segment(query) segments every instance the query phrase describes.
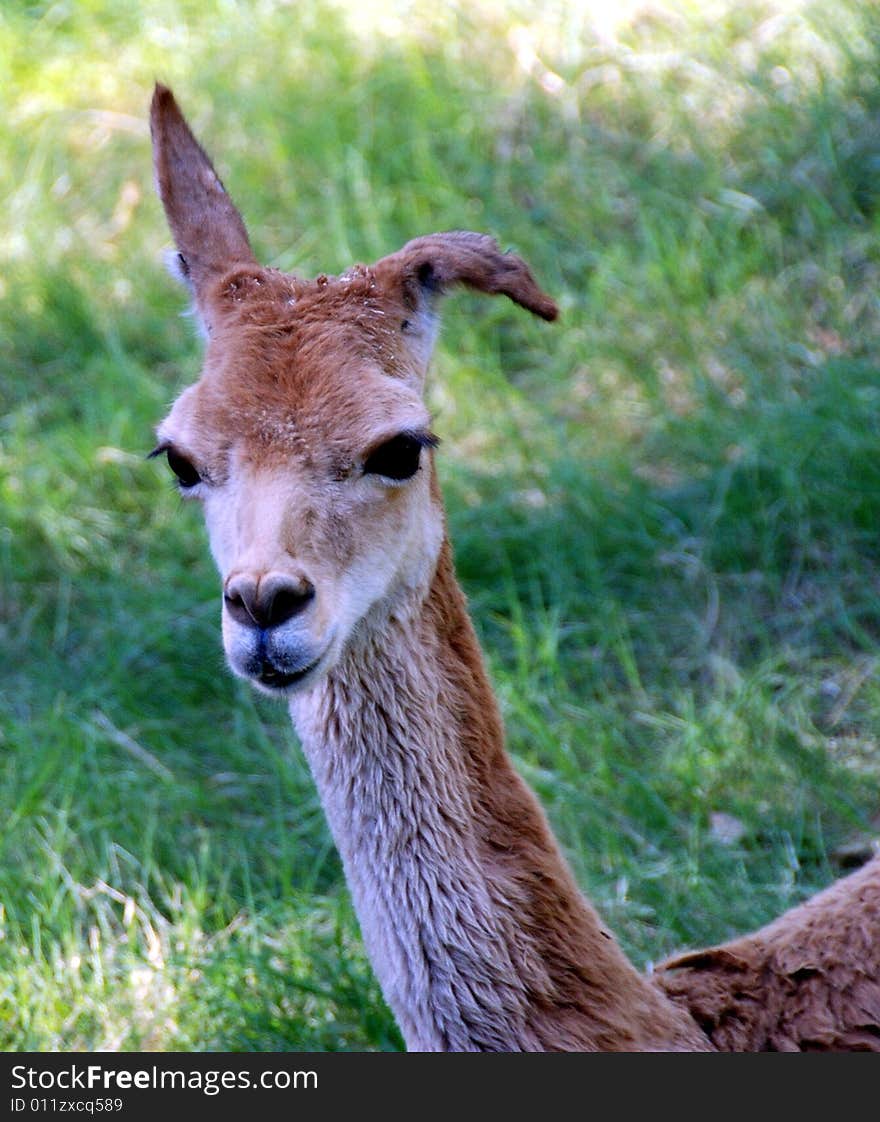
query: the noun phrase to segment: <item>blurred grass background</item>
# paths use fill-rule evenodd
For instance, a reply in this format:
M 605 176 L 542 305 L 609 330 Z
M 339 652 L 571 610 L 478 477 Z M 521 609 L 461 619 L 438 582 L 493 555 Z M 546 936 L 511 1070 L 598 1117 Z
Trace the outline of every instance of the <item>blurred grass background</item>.
M 309 275 L 380 257 L 419 233 L 460 227 L 488 231 L 524 255 L 563 309 L 559 326 L 537 324 L 505 303 L 460 294 L 448 301 L 431 394 L 457 561 L 501 700 L 517 765 L 539 792 L 580 880 L 639 964 L 761 924 L 859 861 L 878 833 L 880 682 L 878 678 L 878 303 L 880 171 L 880 8 L 873 4 L 759 0 L 604 4 L 596 0 L 417 2 L 5 2 L 0 10 L 0 898 L 0 1045 L 5 1049 L 390 1049 L 401 1043 L 369 970 L 322 814 L 286 715 L 231 678 L 221 663 L 218 587 L 196 509 L 181 507 L 159 466 L 144 463 L 155 424 L 200 363 L 183 296 L 160 266 L 168 234 L 152 188 L 146 116 L 153 79 L 171 83 L 243 212 L 264 261 Z

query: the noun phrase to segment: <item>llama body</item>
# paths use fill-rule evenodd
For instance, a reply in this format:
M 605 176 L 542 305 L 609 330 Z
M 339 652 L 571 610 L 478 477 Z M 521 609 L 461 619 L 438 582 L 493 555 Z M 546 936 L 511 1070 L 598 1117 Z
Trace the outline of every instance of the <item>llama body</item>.
M 514 770 L 504 748 L 502 724 L 452 564 L 423 391 L 442 294 L 457 284 L 508 298 L 549 321 L 557 312 L 522 261 L 481 234 L 458 232 L 418 238 L 374 265 L 309 282 L 257 264 L 242 221 L 168 90 L 157 85 L 151 117 L 158 187 L 178 250 L 178 272 L 190 287 L 207 342 L 203 373 L 159 426 L 156 454 L 165 454 L 183 493 L 203 501 L 212 552 L 221 576 L 223 643 L 230 668 L 264 692 L 287 700 L 339 849 L 371 961 L 410 1050 L 763 1050 L 780 1047 L 880 1047 L 880 861 L 751 937 L 669 963 L 650 979 L 638 974 L 576 885 L 534 796 Z M 827 920 L 834 942 L 821 939 Z

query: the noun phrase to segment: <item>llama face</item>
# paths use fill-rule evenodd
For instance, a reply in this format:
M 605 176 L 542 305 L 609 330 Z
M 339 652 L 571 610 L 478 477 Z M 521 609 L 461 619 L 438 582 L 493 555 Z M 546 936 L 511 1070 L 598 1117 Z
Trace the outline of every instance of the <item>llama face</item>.
M 216 317 L 201 380 L 182 394 L 157 434 L 183 495 L 202 502 L 212 551 L 222 581 L 224 649 L 231 669 L 269 694 L 290 693 L 313 684 L 336 663 L 360 624 L 373 614 L 392 612 L 409 590 L 428 584 L 443 538 L 443 517 L 437 491 L 431 484 L 433 435 L 420 391 L 421 373 L 408 357 L 398 322 L 395 333 L 393 301 L 364 296 L 365 286 L 333 280 L 317 290 L 300 285 L 298 297 L 270 296 L 236 304 L 234 313 Z M 293 280 L 267 275 L 257 290 L 294 286 Z M 331 331 L 320 310 L 333 310 Z

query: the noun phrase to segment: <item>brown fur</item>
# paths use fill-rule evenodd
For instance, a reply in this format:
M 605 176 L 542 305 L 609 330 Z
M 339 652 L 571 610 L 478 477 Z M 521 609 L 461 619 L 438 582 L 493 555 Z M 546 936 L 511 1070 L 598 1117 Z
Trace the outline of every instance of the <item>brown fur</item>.
M 458 699 L 458 728 L 454 731 L 465 757 L 484 860 L 499 894 L 507 903 L 514 902 L 518 921 L 519 958 L 530 1004 L 530 1025 L 545 1050 L 707 1050 L 707 1043 L 689 1017 L 680 1016 L 629 963 L 615 939 L 580 892 L 559 850 L 537 800 L 511 765 L 504 747 L 503 727 L 447 544 L 440 560 L 428 604 L 429 624 L 445 649 L 442 660 L 451 695 Z M 540 965 L 531 978 L 528 973 L 530 960 Z
M 880 1051 L 880 857 L 874 860 L 758 931 L 722 945 L 670 959 L 657 970 L 656 983 L 677 1003 L 688 1010 L 715 1046 L 721 1051 Z
M 877 1049 L 880 1044 L 880 858 L 752 936 L 670 960 L 648 979 L 636 971 L 575 884 L 537 801 L 505 754 L 502 724 L 442 529 L 442 500 L 434 469 L 400 488 L 364 488 L 359 468 L 370 449 L 417 418 L 428 423 L 421 393 L 433 339 L 435 300 L 455 283 L 507 297 L 549 321 L 557 311 L 522 261 L 479 233 L 456 232 L 417 238 L 375 265 L 309 281 L 261 267 L 253 257 L 243 223 L 167 89 L 158 86 L 151 111 L 157 183 L 208 340 L 203 377 L 179 399 L 159 438 L 198 465 L 216 526 L 212 544 L 221 572 L 257 582 L 308 579 L 318 588 L 307 626 L 291 626 L 283 656 L 295 663 L 299 644 L 319 654 L 338 607 L 323 589 L 345 589 L 345 575 L 357 570 L 354 593 L 387 566 L 386 596 L 368 604 L 305 701 L 302 719 L 319 725 L 310 760 L 334 806 L 336 827 L 342 835 L 361 809 L 356 799 L 373 800 L 355 828 L 346 860 L 367 901 L 373 883 L 387 893 L 370 918 L 392 915 L 399 922 L 370 930 L 377 956 L 410 974 L 385 980 L 414 1039 L 441 1047 L 535 1047 L 547 1050 L 736 1050 Z M 453 945 L 433 939 L 433 905 L 442 906 Z M 413 544 L 422 544 L 431 566 L 421 573 Z M 443 886 L 443 900 L 425 899 L 425 885 Z M 441 849 L 428 848 L 420 832 L 430 829 Z M 458 870 L 476 872 L 476 886 L 460 881 Z M 409 912 L 402 916 L 389 905 L 404 899 Z M 419 716 L 422 739 L 407 740 Z M 413 883 L 397 884 L 397 869 Z

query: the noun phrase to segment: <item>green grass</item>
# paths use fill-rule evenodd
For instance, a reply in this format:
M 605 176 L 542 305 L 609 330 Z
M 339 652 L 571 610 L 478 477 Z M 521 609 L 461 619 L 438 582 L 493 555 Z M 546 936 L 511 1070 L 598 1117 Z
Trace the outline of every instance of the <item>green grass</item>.
M 222 667 L 217 586 L 197 512 L 178 503 L 160 469 L 142 459 L 169 401 L 198 373 L 198 344 L 160 260 L 168 235 L 152 188 L 146 112 L 154 78 L 172 83 L 246 216 L 258 252 L 266 262 L 312 275 L 383 255 L 418 233 L 461 227 L 488 231 L 523 254 L 564 310 L 558 327 L 535 323 L 505 303 L 460 294 L 449 301 L 431 391 L 456 558 L 503 707 L 515 762 L 539 793 L 578 876 L 639 964 L 758 925 L 840 874 L 839 847 L 876 832 L 880 790 L 878 641 L 880 174 L 880 11 L 865 2 L 668 4 L 611 24 L 596 5 L 569 3 L 356 4 L 8 2 L 0 10 L 0 512 L 0 1048 L 14 1049 L 390 1049 L 401 1042 L 365 960 L 338 861 L 285 711 L 256 698 Z M 718 838 L 717 814 L 739 823 L 736 840 Z

